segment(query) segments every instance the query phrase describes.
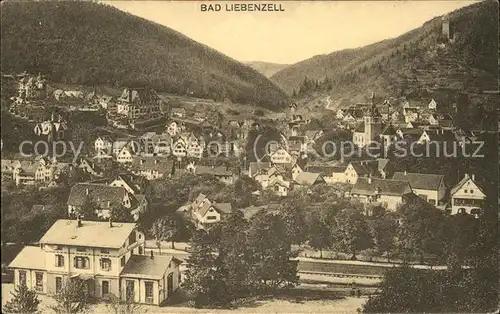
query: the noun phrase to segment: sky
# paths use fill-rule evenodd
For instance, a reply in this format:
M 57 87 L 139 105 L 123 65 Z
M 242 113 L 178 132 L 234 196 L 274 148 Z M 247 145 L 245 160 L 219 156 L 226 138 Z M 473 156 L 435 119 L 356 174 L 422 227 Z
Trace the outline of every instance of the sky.
M 474 1 L 435 1 L 296 1 L 272 2 L 281 5 L 285 12 L 228 12 L 224 10 L 225 4 L 238 3 L 259 3 L 255 1 L 251 2 L 234 1 L 103 1 L 119 9 L 169 27 L 199 42 L 209 46 L 239 61 L 264 61 L 277 63 L 292 64 L 319 54 L 325 54 L 344 49 L 360 47 L 382 40 L 396 37 L 408 31 L 419 27 L 425 22 L 433 18 L 474 3 Z M 221 4 L 223 9 L 218 12 L 201 12 L 201 4 L 217 4 Z

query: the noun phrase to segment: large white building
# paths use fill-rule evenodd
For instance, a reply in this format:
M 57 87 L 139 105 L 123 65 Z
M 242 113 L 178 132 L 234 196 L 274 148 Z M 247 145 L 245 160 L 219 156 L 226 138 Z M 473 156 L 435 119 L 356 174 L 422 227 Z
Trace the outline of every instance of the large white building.
M 145 250 L 145 238 L 143 233 L 137 230 L 136 225 L 132 223 L 124 223 L 68 220 L 62 219 L 55 222 L 39 242 L 39 246 L 25 246 L 8 267 L 14 269 L 14 285 L 25 285 L 36 290 L 39 294 L 54 294 L 61 289 L 68 280 L 81 280 L 86 283 L 89 294 L 98 298 L 105 298 L 110 295 L 118 296 L 123 300 L 128 298 L 134 302 L 158 305 L 165 300 L 178 288 L 180 281 L 179 265 L 181 261 L 169 255 L 155 256 Z

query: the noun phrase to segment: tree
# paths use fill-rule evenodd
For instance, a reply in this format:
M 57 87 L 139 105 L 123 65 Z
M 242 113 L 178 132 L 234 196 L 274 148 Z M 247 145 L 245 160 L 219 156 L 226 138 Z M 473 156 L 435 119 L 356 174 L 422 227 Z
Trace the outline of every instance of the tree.
M 182 286 L 194 295 L 194 303 L 196 307 L 201 307 L 209 305 L 216 301 L 213 298 L 217 273 L 216 272 L 218 266 L 216 257 L 212 252 L 214 248 L 213 240 L 205 230 L 197 230 L 190 242 L 190 254 L 188 259 L 185 280 Z
M 110 211 L 110 217 L 112 221 L 123 222 L 133 222 L 134 218 L 132 214 L 130 209 L 125 207 L 123 204 L 112 204 Z
M 394 250 L 395 246 L 395 232 L 398 228 L 397 217 L 391 213 L 386 213 L 368 221 L 373 241 L 374 246 L 378 254 L 382 255 L 386 254 L 388 262 L 390 258 L 390 253 Z
M 362 212 L 359 208 L 353 207 L 355 208 L 346 208 L 342 210 L 335 216 L 332 233 L 333 233 L 334 245 L 336 247 L 343 252 L 348 252 L 352 254 L 351 259 L 356 259 L 356 252 L 360 250 L 370 248 L 372 245 L 372 239 L 364 216 Z
M 54 297 L 56 305 L 50 307 L 57 313 L 60 314 L 68 314 L 84 312 L 88 308 L 89 304 L 89 299 L 88 288 L 86 282 L 79 279 L 68 279 L 60 291 L 58 291 Z
M 304 208 L 305 206 L 301 194 L 298 193 L 294 195 L 296 197 L 289 198 L 281 203 L 279 209 L 280 215 L 286 227 L 287 236 L 292 240 L 292 243 L 298 244 L 302 243 L 305 239 L 306 235 L 305 225 Z
M 292 287 L 298 283 L 297 268 L 297 262 L 290 259 L 297 255 L 290 250 L 292 242 L 287 232 L 285 223 L 280 216 L 270 215 L 261 212 L 252 218 L 250 227 L 248 231 L 248 246 L 252 254 L 253 264 L 252 272 L 256 279 L 258 284 L 257 288 L 263 289 L 265 291 L 269 289 L 273 291 L 282 287 Z
M 108 303 L 106 306 L 110 311 L 111 312 L 117 314 L 132 314 L 137 313 L 140 311 L 141 307 L 140 305 L 134 302 L 133 303 L 133 298 L 127 297 L 123 301 L 122 299 L 112 294 L 109 297 Z M 121 290 L 119 293 L 120 293 L 121 296 Z
M 442 255 L 443 247 L 443 239 L 445 239 L 444 229 L 446 229 L 443 212 L 438 209 L 421 198 L 415 196 L 414 198 L 408 201 L 399 208 L 397 212 L 399 219 L 399 226 L 397 234 L 397 248 L 404 260 L 416 256 L 420 256 L 420 262 L 423 262 L 425 253 Z
M 161 241 L 172 241 L 172 248 L 175 249 L 175 245 L 174 242 L 175 238 L 179 233 L 179 222 L 178 218 L 173 215 L 168 215 L 158 219 L 153 223 L 151 230 L 151 234 L 156 240 L 158 244 L 158 247 L 161 251 Z
M 35 290 L 29 289 L 25 285 L 17 286 L 13 292 L 11 290 L 12 299 L 7 302 L 2 310 L 6 313 L 38 313 L 38 306 L 40 302 L 38 298 L 37 294 Z
M 332 243 L 332 237 L 329 226 L 327 224 L 322 218 L 315 215 L 307 221 L 308 233 L 307 238 L 309 246 L 316 250 L 320 250 L 320 258 L 322 258 L 323 249 L 331 247 Z

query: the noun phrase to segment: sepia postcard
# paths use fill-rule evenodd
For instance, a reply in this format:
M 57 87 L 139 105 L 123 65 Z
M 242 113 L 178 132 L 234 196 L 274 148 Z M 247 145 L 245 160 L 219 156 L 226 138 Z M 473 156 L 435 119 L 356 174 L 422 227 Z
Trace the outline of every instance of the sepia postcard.
M 493 313 L 499 310 L 499 146 L 499 1 L 398 1 L 11 1 L 1 2 L 1 256 L 2 313 L 402 313 Z

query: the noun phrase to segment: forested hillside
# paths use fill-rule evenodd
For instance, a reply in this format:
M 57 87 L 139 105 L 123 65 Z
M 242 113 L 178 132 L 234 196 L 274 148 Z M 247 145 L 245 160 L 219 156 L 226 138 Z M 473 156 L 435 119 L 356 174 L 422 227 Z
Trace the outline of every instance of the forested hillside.
M 1 4 L 1 66 L 4 73 L 25 71 L 32 72 L 41 72 L 49 76 L 50 81 L 71 84 L 92 85 L 101 84 L 115 87 L 148 85 L 161 92 L 184 94 L 243 103 L 254 103 L 264 107 L 276 109 L 285 105 L 286 95 L 270 81 L 256 71 L 240 63 L 169 28 L 123 12 L 110 6 L 89 2 L 32 2 L 26 3 L 10 2 Z
M 467 97 L 472 105 L 482 103 L 486 105 L 495 99 L 485 95 L 483 91 L 497 90 L 498 62 L 498 1 L 484 1 L 449 13 L 451 41 L 442 34 L 442 20 L 440 16 L 427 22 L 421 27 L 394 39 L 389 39 L 357 49 L 350 49 L 314 57 L 290 66 L 273 75 L 271 79 L 288 92 L 301 99 L 330 95 L 332 100 L 345 99 L 351 100 L 364 95 L 369 96 L 373 90 L 379 96 L 403 97 L 412 100 L 439 98 L 442 103 L 456 103 L 459 97 Z

